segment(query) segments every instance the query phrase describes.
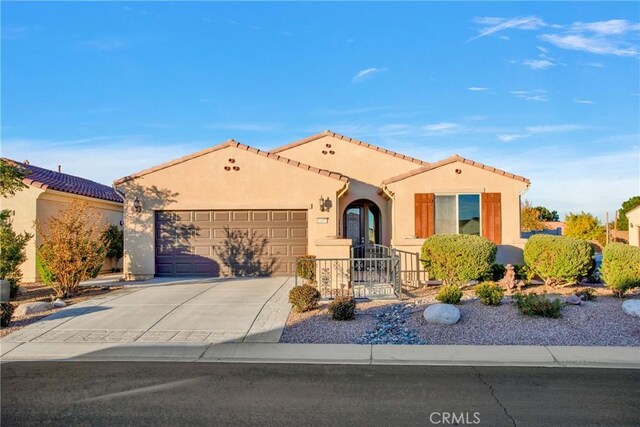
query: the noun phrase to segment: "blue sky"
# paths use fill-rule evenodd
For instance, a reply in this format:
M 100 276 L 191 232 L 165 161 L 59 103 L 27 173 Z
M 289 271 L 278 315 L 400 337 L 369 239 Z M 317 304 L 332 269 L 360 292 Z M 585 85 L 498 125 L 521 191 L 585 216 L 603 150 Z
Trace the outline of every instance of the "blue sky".
M 28 3 L 2 3 L 2 155 L 53 169 L 61 163 L 64 171 L 108 183 L 122 176 L 232 138 L 266 150 L 327 129 L 434 162 L 454 153 L 531 178 L 532 186 L 525 198 L 561 212 L 587 210 L 603 216 L 629 197 L 640 193 L 640 3 L 546 2 L 524 3 L 150 3 L 146 2 Z

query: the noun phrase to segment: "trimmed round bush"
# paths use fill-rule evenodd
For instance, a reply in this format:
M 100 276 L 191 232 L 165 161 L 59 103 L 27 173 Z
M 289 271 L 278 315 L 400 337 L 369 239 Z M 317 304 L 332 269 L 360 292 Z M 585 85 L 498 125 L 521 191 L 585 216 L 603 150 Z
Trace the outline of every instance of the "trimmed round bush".
M 446 284 L 441 286 L 435 298 L 437 300 L 443 303 L 448 304 L 455 304 L 459 303 L 462 297 L 463 293 L 459 286 L 455 284 L 451 284 L 447 285 Z
M 493 282 L 485 282 L 478 284 L 475 288 L 475 292 L 483 304 L 495 306 L 499 305 L 504 295 L 504 290 L 497 283 Z
M 300 313 L 308 311 L 317 308 L 319 300 L 321 296 L 319 291 L 314 286 L 308 285 L 303 285 L 292 288 L 289 293 L 289 301 L 293 306 L 294 310 Z
M 342 321 L 350 320 L 354 320 L 355 318 L 356 300 L 352 297 L 338 297 L 329 304 L 328 308 L 331 314 L 332 319 Z
M 473 280 L 479 279 L 491 273 L 496 258 L 497 246 L 491 241 L 480 236 L 460 234 L 461 235 L 435 235 L 426 239 L 422 247 L 421 254 L 424 267 L 431 277 L 441 281 L 445 284 L 461 284 Z
M 594 262 L 593 257 L 594 251 L 592 245 L 586 241 L 569 237 L 537 234 L 530 237 L 527 242 L 524 249 L 524 260 L 530 273 L 540 276 L 548 286 L 578 283 L 582 278 L 588 276 Z
M 606 286 L 611 288 L 615 294 L 621 297 L 627 291 L 632 288 L 640 286 L 640 248 L 621 243 L 611 243 L 603 248 L 603 254 L 602 273 Z
M 306 280 L 310 283 L 315 282 L 315 262 L 316 256 L 312 255 L 306 255 L 298 258 L 296 268 L 297 272 L 297 276 Z

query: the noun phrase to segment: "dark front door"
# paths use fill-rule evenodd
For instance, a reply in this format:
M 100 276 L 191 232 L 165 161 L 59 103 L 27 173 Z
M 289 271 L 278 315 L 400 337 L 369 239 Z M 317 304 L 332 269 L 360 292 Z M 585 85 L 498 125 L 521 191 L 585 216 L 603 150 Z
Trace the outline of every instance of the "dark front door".
M 344 237 L 352 239 L 352 246 L 376 244 L 380 243 L 380 211 L 377 206 L 373 202 L 366 200 L 358 200 L 350 204 L 345 211 L 343 220 L 344 226 Z

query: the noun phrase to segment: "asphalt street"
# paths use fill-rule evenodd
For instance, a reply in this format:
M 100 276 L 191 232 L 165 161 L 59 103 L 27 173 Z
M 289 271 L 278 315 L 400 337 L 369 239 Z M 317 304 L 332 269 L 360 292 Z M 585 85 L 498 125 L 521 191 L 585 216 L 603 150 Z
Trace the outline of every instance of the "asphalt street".
M 133 362 L 6 362 L 1 364 L 1 426 L 37 425 L 198 425 L 349 425 L 372 426 L 430 425 L 545 426 L 597 425 L 622 426 L 640 425 L 640 370 L 495 367 L 374 366 Z

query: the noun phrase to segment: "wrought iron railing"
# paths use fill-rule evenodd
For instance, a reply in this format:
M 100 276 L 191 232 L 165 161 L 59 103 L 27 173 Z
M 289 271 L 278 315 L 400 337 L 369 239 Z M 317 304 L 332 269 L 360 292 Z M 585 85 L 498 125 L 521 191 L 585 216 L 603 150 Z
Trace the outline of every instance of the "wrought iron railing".
M 382 245 L 378 244 L 365 244 L 351 247 L 351 258 L 385 258 L 391 256 L 391 249 L 387 246 Z
M 401 285 L 403 287 L 413 289 L 421 287 L 427 284 L 429 280 L 429 274 L 423 266 L 423 261 L 418 253 L 401 250 L 393 248 L 392 250 L 392 254 L 400 259 L 400 269 L 399 273 Z

